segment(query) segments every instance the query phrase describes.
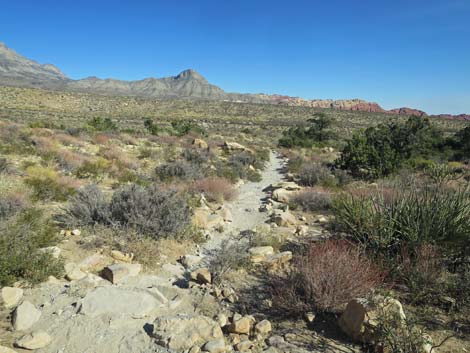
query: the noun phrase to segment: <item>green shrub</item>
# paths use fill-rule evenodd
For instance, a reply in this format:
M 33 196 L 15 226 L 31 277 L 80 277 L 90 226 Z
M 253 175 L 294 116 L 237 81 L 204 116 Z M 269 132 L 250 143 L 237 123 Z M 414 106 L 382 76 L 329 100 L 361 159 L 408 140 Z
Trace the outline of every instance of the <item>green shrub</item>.
M 336 134 L 331 130 L 332 119 L 321 113 L 316 113 L 313 118 L 307 120 L 308 124 L 307 126 L 292 127 L 284 131 L 282 136 L 278 143 L 280 147 L 288 148 L 297 147 L 310 148 L 313 146 L 321 146 L 326 142 L 336 137 Z
M 27 203 L 23 195 L 19 194 L 13 194 L 15 193 L 7 195 L 0 195 L 0 221 L 13 215 L 24 209 Z
M 172 121 L 171 124 L 171 134 L 177 136 L 182 136 L 186 135 L 191 132 L 204 136 L 207 135 L 206 131 L 201 127 L 197 124 L 190 121 L 184 120 L 179 120 L 177 121 Z
M 148 118 L 144 120 L 144 125 L 150 134 L 157 136 L 162 132 L 162 129 L 156 125 L 152 119 Z
M 98 180 L 104 177 L 104 176 L 109 170 L 112 164 L 107 160 L 101 157 L 97 157 L 94 161 L 85 161 L 81 166 L 76 169 L 74 173 L 77 178 L 83 179 L 90 178 Z
M 27 170 L 28 176 L 25 180 L 24 183 L 32 188 L 32 195 L 34 199 L 45 201 L 66 201 L 68 197 L 74 194 L 76 190 L 74 186 L 71 184 L 69 179 L 60 176 L 52 169 L 40 167 L 29 167 Z
M 117 125 L 109 118 L 95 117 L 87 121 L 87 126 L 89 130 L 96 132 L 105 132 L 116 131 L 117 129 Z
M 371 179 L 377 178 L 389 175 L 397 171 L 404 162 L 412 158 L 428 156 L 435 152 L 439 146 L 443 141 L 441 135 L 438 130 L 433 127 L 428 118 L 414 117 L 410 117 L 406 123 L 391 123 L 387 125 L 379 125 L 376 127 L 369 127 L 364 131 L 356 132 L 343 149 L 341 156 L 336 162 L 338 168 L 349 170 L 353 176 L 362 178 Z
M 0 286 L 7 286 L 18 280 L 25 280 L 32 283 L 38 283 L 46 280 L 49 275 L 60 277 L 63 270 L 61 262 L 55 259 L 50 254 L 38 252 L 38 248 L 54 245 L 56 241 L 57 230 L 49 219 L 44 216 L 43 212 L 37 209 L 28 209 L 5 221 L 0 223 Z
M 356 240 L 372 250 L 394 254 L 398 253 L 405 244 L 412 248 L 424 242 L 433 244 L 447 242 L 456 246 L 469 239 L 470 235 L 470 193 L 469 189 L 457 191 L 429 186 L 415 186 L 407 187 L 399 184 L 396 189 L 380 191 L 373 196 L 345 194 L 335 200 L 333 206 L 336 216 L 336 222 L 340 229 L 353 236 Z

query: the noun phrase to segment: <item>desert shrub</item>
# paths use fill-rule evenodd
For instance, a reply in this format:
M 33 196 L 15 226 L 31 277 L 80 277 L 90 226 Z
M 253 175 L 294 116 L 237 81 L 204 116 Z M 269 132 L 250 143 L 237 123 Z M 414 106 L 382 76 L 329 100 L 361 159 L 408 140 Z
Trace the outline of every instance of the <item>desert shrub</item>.
M 6 158 L 0 157 L 0 174 L 6 174 L 10 172 L 11 168 L 9 161 Z
M 99 179 L 103 178 L 106 173 L 110 170 L 111 163 L 105 159 L 101 157 L 97 157 L 96 159 L 92 160 L 85 160 L 81 166 L 76 169 L 74 173 L 77 178 L 84 179 L 86 178 Z
M 191 188 L 194 192 L 203 193 L 208 201 L 220 202 L 233 200 L 236 197 L 237 193 L 232 183 L 226 179 L 217 177 L 211 177 L 199 180 L 194 183 Z
M 271 286 L 274 307 L 288 315 L 300 315 L 307 311 L 324 312 L 339 312 L 352 298 L 364 297 L 381 284 L 383 277 L 381 273 L 365 255 L 361 249 L 343 241 L 330 240 L 322 243 L 312 243 L 308 248 L 305 254 L 295 257 L 292 268 L 285 276 L 274 277 Z
M 424 170 L 424 175 L 432 182 L 439 186 L 443 186 L 448 183 L 459 179 L 463 176 L 459 168 L 453 167 L 447 164 L 431 163 Z
M 291 202 L 291 206 L 294 208 L 300 208 L 306 212 L 310 211 L 310 212 L 314 211 L 327 210 L 331 207 L 332 201 L 330 193 L 324 190 L 320 190 L 312 188 L 306 188 L 301 191 L 294 196 Z
M 410 249 L 406 247 L 402 248 L 396 262 L 394 261 L 390 269 L 391 273 L 396 276 L 397 280 L 405 284 L 411 290 L 413 301 L 416 303 L 429 302 L 443 294 L 447 289 L 447 285 L 444 278 L 445 272 L 445 264 L 441 253 L 438 247 L 427 243 L 419 244 L 415 249 Z
M 188 162 L 196 164 L 203 164 L 209 162 L 211 158 L 211 154 L 209 150 L 204 149 L 186 148 L 182 153 L 182 157 Z
M 302 157 L 298 156 L 294 156 L 294 157 L 289 159 L 287 166 L 288 171 L 291 173 L 298 173 L 301 169 L 303 165 L 304 161 L 304 160 Z
M 17 213 L 26 207 L 28 204 L 24 194 L 18 193 L 12 193 L 4 195 L 0 194 L 0 220 L 7 218 Z
M 360 243 L 372 250 L 392 254 L 398 254 L 404 245 L 412 248 L 424 242 L 433 244 L 447 242 L 457 246 L 470 237 L 470 191 L 439 188 L 425 185 L 421 187 L 413 186 L 408 187 L 399 185 L 394 189 L 379 191 L 373 195 L 363 195 L 345 194 L 335 200 L 333 206 L 336 216 L 336 222 L 340 229 L 351 235 Z
M 15 216 L 10 218 L 6 221 L 0 223 L 0 286 L 7 286 L 18 280 L 25 280 L 32 283 L 38 283 L 47 279 L 48 276 L 53 275 L 58 277 L 62 274 L 63 268 L 61 262 L 55 259 L 49 254 L 39 252 L 38 249 L 44 247 L 54 245 L 56 241 L 57 230 L 49 218 L 45 217 L 44 213 L 37 209 L 26 209 Z
M 92 131 L 99 132 L 117 131 L 117 125 L 109 118 L 95 117 L 87 121 L 87 128 Z
M 376 352 L 405 353 L 420 353 L 429 351 L 425 347 L 433 344 L 432 340 L 421 330 L 417 324 L 416 320 L 408 317 L 402 321 L 393 314 L 384 310 L 379 309 L 378 316 L 376 320 L 375 332 L 377 343 L 374 348 Z
M 323 113 L 316 113 L 314 118 L 307 120 L 308 125 L 288 128 L 290 129 L 284 131 L 282 136 L 278 143 L 278 146 L 288 148 L 297 147 L 310 148 L 315 145 L 320 146 L 327 141 L 336 137 L 336 135 L 331 128 L 333 121 Z
M 452 296 L 457 299 L 456 300 L 457 309 L 465 313 L 470 313 L 470 263 L 464 263 L 458 267 L 456 273 L 456 277 L 451 285 Z
M 130 185 L 115 192 L 110 203 L 110 210 L 113 223 L 126 227 L 134 228 L 142 233 L 155 238 L 170 236 L 177 236 L 183 232 L 189 225 L 190 221 L 190 211 L 184 199 L 173 190 L 160 189 L 160 188 L 153 186 L 146 188 L 135 185 Z
M 312 187 L 318 185 L 328 186 L 332 186 L 336 183 L 335 179 L 330 170 L 326 167 L 318 163 L 311 163 L 303 165 L 299 172 L 299 183 L 304 186 L 308 186 Z
M 379 125 L 375 127 L 369 127 L 364 131 L 356 132 L 343 149 L 341 156 L 336 162 L 339 168 L 348 170 L 355 177 L 372 179 L 389 175 L 397 171 L 402 165 L 406 161 L 412 158 L 421 157 L 426 157 L 434 153 L 442 142 L 442 137 L 438 130 L 433 127 L 428 118 L 410 117 L 406 123 L 391 123 L 387 125 Z
M 208 267 L 212 275 L 212 283 L 219 284 L 224 281 L 229 273 L 243 268 L 247 268 L 250 264 L 248 253 L 249 246 L 247 242 L 243 242 L 224 240 L 221 245 L 220 249 L 212 256 Z
M 111 224 L 111 216 L 109 208 L 109 203 L 97 185 L 88 185 L 78 190 L 76 195 L 71 198 L 63 213 L 57 216 L 57 220 L 64 226 L 70 227 L 73 226 L 94 226 L 100 224 L 107 225 Z
M 184 161 L 177 161 L 173 162 L 170 162 L 157 166 L 155 171 L 157 176 L 159 180 L 164 181 L 171 181 L 177 179 L 186 181 L 200 179 L 203 175 L 201 168 L 196 164 L 191 163 Z
M 242 152 L 231 155 L 226 163 L 219 163 L 216 167 L 216 172 L 217 176 L 225 178 L 233 182 L 237 182 L 239 179 L 252 181 L 253 182 L 257 182 L 261 180 L 261 174 L 256 168 L 260 169 L 264 168 L 264 161 L 256 159 L 255 155 L 247 152 Z
M 180 120 L 176 121 L 172 121 L 171 124 L 171 133 L 176 136 L 183 136 L 191 132 L 198 134 L 203 136 L 207 134 L 205 130 L 200 126 L 197 124 L 187 120 Z
M 67 198 L 75 193 L 76 187 L 69 178 L 59 176 L 55 171 L 49 168 L 41 167 L 30 167 L 26 170 L 28 175 L 24 183 L 32 188 L 32 195 L 36 200 L 49 201 L 65 201 Z
M 144 126 L 150 134 L 157 136 L 161 133 L 162 129 L 157 125 L 155 123 L 152 119 L 148 118 L 147 118 L 145 119 L 144 120 Z

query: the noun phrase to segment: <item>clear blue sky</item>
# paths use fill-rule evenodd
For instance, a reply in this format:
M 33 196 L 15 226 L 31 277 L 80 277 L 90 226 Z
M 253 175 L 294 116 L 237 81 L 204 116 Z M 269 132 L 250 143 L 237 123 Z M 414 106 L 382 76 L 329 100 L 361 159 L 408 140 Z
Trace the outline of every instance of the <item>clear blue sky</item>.
M 173 75 L 187 68 L 194 68 L 210 81 L 228 91 L 277 93 L 308 98 L 361 98 L 377 102 L 386 108 L 409 106 L 423 109 L 430 113 L 470 113 L 470 0 L 283 0 L 196 0 L 96 1 L 2 0 L 0 9 L 0 40 L 20 53 L 43 63 L 53 63 L 74 79 L 93 75 L 124 79 L 139 79 L 150 76 L 159 77 Z

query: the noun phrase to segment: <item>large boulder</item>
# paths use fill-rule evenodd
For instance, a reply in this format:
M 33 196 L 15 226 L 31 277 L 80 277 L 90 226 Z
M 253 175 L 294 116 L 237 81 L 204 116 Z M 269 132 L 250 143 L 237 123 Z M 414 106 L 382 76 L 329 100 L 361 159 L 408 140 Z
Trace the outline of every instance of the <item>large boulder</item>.
M 282 188 L 278 188 L 280 189 L 275 189 L 272 193 L 272 197 L 275 201 L 283 203 L 289 203 L 293 197 L 297 194 L 297 191 L 293 191 L 284 189 Z
M 39 319 L 41 315 L 41 311 L 38 310 L 33 304 L 28 301 L 25 301 L 15 309 L 12 316 L 12 320 L 13 328 L 20 331 L 27 330 L 33 326 Z
M 223 216 L 215 213 L 211 213 L 210 211 L 203 209 L 197 209 L 194 213 L 192 220 L 193 225 L 206 230 L 211 230 L 223 226 L 225 223 Z
M 43 331 L 34 331 L 32 333 L 22 337 L 15 342 L 15 346 L 29 350 L 34 350 L 42 348 L 50 344 L 52 340 L 49 334 Z
M 222 330 L 216 322 L 209 318 L 204 316 L 178 315 L 172 316 L 165 316 L 157 318 L 154 322 L 152 335 L 156 340 L 159 345 L 178 351 L 188 350 L 194 346 L 201 346 L 208 342 L 223 338 Z
M 252 152 L 251 150 L 244 146 L 236 142 L 231 142 L 225 141 L 223 147 L 226 151 L 239 151 Z
M 284 181 L 274 184 L 272 184 L 271 187 L 273 189 L 284 189 L 290 191 L 294 191 L 299 190 L 302 188 L 297 183 L 290 181 Z
M 197 147 L 197 148 L 206 149 L 208 148 L 208 146 L 207 142 L 202 139 L 197 138 L 193 140 L 193 145 Z
M 273 216 L 273 220 L 278 226 L 283 227 L 287 227 L 292 226 L 297 224 L 297 220 L 295 216 L 291 213 L 288 211 L 284 211 L 286 212 L 276 212 Z
M 19 303 L 23 296 L 23 289 L 14 287 L 3 287 L 1 291 L 1 296 L 5 307 L 8 308 L 14 307 Z
M 387 320 L 395 320 L 397 325 L 404 323 L 406 317 L 401 304 L 398 300 L 388 297 L 377 297 L 370 301 L 362 298 L 351 300 L 344 311 L 339 320 L 339 326 L 344 332 L 354 340 L 365 343 L 369 343 L 373 342 L 377 339 L 375 330 L 378 320 L 382 316 L 387 318 Z
M 243 334 L 249 334 L 253 325 L 254 321 L 253 317 L 249 316 L 243 316 L 243 317 L 236 319 L 234 318 L 231 324 L 228 329 L 230 333 Z
M 258 247 L 253 247 L 249 249 L 250 258 L 251 262 L 255 263 L 259 263 L 265 261 L 267 256 L 274 254 L 274 250 L 272 246 L 262 246 Z
M 158 299 L 148 291 L 135 288 L 130 288 L 110 286 L 96 288 L 87 294 L 83 299 L 81 303 L 80 313 L 86 315 L 94 317 L 104 314 L 115 316 L 127 316 L 135 318 L 141 318 L 149 315 L 164 304 L 163 298 Z
M 103 278 L 107 279 L 109 281 L 114 284 L 121 282 L 130 277 L 137 276 L 140 272 L 143 267 L 139 264 L 121 263 L 117 263 L 104 268 L 101 274 Z

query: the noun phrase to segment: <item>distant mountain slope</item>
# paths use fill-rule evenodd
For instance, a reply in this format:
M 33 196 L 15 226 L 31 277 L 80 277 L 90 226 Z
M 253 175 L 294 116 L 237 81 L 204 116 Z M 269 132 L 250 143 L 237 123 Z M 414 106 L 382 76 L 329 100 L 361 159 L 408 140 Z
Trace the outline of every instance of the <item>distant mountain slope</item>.
M 53 89 L 107 95 L 118 95 L 148 97 L 153 97 L 161 99 L 184 98 L 218 100 L 246 103 L 261 103 L 311 107 L 370 112 L 379 112 L 403 115 L 410 115 L 414 114 L 425 117 L 426 113 L 419 110 L 408 108 L 401 108 L 385 111 L 379 104 L 358 99 L 336 100 L 307 100 L 302 98 L 279 95 L 228 93 L 218 87 L 209 83 L 204 77 L 192 69 L 186 70 L 175 76 L 163 78 L 147 78 L 135 81 L 128 81 L 113 79 L 102 79 L 95 77 L 73 80 L 69 78 L 53 65 L 49 64 L 41 64 L 20 55 L 0 42 L 0 85 L 40 88 Z M 467 115 L 455 116 L 460 119 L 467 119 Z M 452 114 L 444 116 L 448 118 L 453 118 Z

